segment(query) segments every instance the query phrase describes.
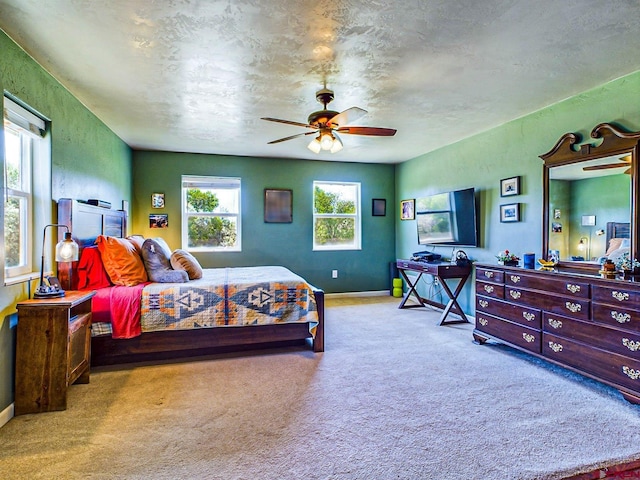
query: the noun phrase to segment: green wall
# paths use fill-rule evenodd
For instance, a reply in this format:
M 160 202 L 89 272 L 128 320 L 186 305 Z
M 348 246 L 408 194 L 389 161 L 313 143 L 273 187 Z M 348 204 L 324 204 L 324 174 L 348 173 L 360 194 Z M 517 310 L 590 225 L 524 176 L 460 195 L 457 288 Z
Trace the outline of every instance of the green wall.
M 640 71 L 638 71 L 498 127 L 398 165 L 396 169 L 396 201 L 419 197 L 448 190 L 473 186 L 479 190 L 480 202 L 480 248 L 465 249 L 474 261 L 494 263 L 497 251 L 508 249 L 518 254 L 533 252 L 539 257 L 542 246 L 542 161 L 538 156 L 549 151 L 564 133 L 577 132 L 587 141 L 593 127 L 602 122 L 618 123 L 627 130 L 640 131 Z M 418 249 L 415 221 L 396 221 L 396 245 L 398 257 L 407 257 Z M 522 179 L 522 195 L 500 198 L 499 180 L 517 175 Z M 499 205 L 514 202 L 521 202 L 521 221 L 517 223 L 501 223 L 499 217 Z M 465 312 L 474 313 L 472 282 L 461 293 L 461 302 Z M 450 255 L 451 249 L 438 248 L 441 254 Z
M 195 253 L 203 267 L 266 265 L 285 265 L 327 293 L 384 290 L 389 288 L 389 262 L 394 260 L 395 240 L 394 227 L 396 216 L 393 165 L 330 162 L 144 151 L 135 151 L 133 155 L 133 178 L 134 194 L 132 208 L 133 213 L 129 231 L 147 236 L 162 236 L 173 249 L 180 248 L 181 174 L 238 177 L 242 178 L 242 252 Z M 362 228 L 362 249 L 357 251 L 312 251 L 312 185 L 314 180 L 361 182 Z M 263 223 L 263 197 L 265 188 L 293 189 L 293 224 Z M 164 230 L 150 229 L 148 217 L 152 213 L 168 213 L 170 226 Z M 387 201 L 386 216 L 372 216 L 372 198 L 381 198 Z M 151 209 L 151 194 L 165 193 L 165 209 Z M 332 279 L 330 272 L 338 269 L 338 279 Z
M 0 89 L 14 95 L 51 120 L 52 182 L 51 209 L 44 214 L 51 220 L 55 220 L 55 200 L 62 197 L 68 197 L 80 199 L 99 198 L 109 201 L 119 207 L 122 200 L 131 200 L 131 149 L 8 37 L 0 30 Z M 28 283 L 0 287 L 0 413 L 13 402 L 13 376 L 15 352 L 15 304 L 29 297 Z M 3 132 L 0 124 L 0 159 L 4 162 Z M 34 255 L 39 258 L 41 254 L 38 250 Z M 0 230 L 4 222 L 0 221 Z

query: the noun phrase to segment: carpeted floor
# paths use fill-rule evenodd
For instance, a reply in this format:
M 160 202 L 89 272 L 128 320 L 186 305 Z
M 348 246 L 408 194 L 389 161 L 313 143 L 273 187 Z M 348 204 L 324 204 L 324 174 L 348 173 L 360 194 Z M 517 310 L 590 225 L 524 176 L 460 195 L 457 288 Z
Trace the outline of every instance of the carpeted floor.
M 95 369 L 89 385 L 72 385 L 67 411 L 16 417 L 0 429 L 0 477 L 4 479 L 304 479 L 560 479 L 607 465 L 640 459 L 640 407 L 629 404 L 612 389 L 503 346 L 472 344 L 471 325 L 436 326 L 439 314 L 423 309 L 397 310 L 398 300 L 390 297 L 327 299 L 326 352 L 320 355 L 301 348 L 160 364 Z

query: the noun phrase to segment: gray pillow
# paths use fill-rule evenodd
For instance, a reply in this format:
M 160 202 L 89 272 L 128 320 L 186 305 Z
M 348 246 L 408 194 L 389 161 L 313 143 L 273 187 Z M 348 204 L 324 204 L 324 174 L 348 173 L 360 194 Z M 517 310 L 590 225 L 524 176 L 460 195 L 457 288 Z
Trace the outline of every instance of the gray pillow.
M 141 255 L 150 281 L 161 283 L 184 283 L 190 281 L 187 272 L 183 270 L 173 270 L 171 266 L 170 259 L 167 257 L 165 249 L 155 239 L 147 239 L 142 243 Z

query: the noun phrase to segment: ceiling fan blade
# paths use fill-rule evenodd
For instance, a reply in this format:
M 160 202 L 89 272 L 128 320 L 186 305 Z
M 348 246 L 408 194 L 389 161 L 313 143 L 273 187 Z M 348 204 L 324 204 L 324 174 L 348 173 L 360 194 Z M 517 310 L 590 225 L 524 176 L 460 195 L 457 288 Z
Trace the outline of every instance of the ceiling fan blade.
M 628 163 L 620 163 L 618 164 L 607 164 L 591 166 L 583 167 L 583 171 L 589 171 L 607 169 L 617 168 L 624 167 L 628 167 Z
M 394 136 L 397 130 L 388 128 L 372 127 L 356 127 L 341 127 L 337 129 L 338 132 L 346 134 L 362 135 L 375 136 Z
M 367 111 L 358 107 L 352 107 L 347 109 L 331 118 L 327 123 L 330 126 L 334 127 L 338 127 L 342 125 L 346 125 L 355 121 L 361 118 L 368 113 Z
M 303 123 L 279 119 L 268 117 L 262 117 L 261 119 L 263 120 L 275 122 L 292 125 L 315 129 L 316 127 L 313 126 L 308 124 Z
M 286 137 L 272 141 L 268 142 L 268 144 L 273 144 L 278 143 L 292 139 L 302 136 L 309 135 L 317 133 L 317 131 L 312 131 L 310 132 L 306 132 Z

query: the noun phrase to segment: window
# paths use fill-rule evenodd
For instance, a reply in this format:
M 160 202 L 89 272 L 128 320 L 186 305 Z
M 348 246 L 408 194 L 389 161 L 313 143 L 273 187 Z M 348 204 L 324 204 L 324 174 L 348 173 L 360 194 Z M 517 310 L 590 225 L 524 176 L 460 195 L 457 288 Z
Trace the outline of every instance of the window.
M 50 169 L 50 155 L 45 147 L 45 122 L 40 118 L 7 97 L 4 97 L 4 127 L 5 153 L 4 176 L 6 191 L 4 210 L 5 272 L 5 279 L 27 274 L 33 272 L 33 259 L 32 246 L 34 242 L 34 196 L 39 192 L 34 192 L 38 184 L 34 185 L 33 172 L 36 167 L 48 181 Z
M 318 182 L 313 183 L 314 189 L 313 198 L 314 202 L 313 219 L 313 250 L 355 250 L 361 248 L 360 183 L 330 182 Z
M 241 239 L 240 194 L 241 182 L 239 178 L 182 176 L 182 247 L 192 251 L 241 251 Z

